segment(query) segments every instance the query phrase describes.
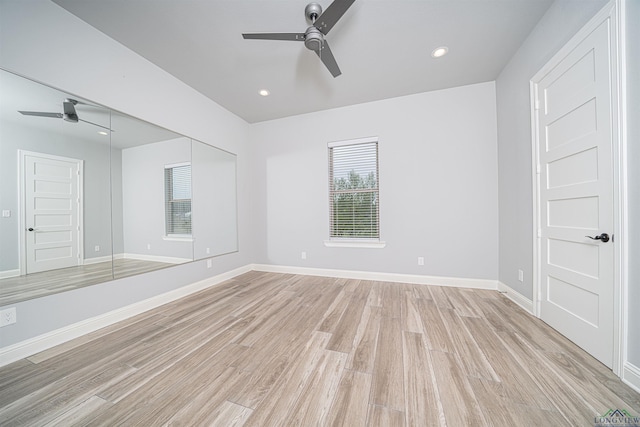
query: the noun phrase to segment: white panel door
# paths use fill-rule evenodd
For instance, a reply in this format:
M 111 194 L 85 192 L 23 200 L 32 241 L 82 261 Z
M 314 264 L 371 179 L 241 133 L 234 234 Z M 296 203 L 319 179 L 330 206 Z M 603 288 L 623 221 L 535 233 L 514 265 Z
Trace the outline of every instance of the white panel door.
M 23 156 L 25 217 L 26 261 L 26 274 L 80 265 L 80 228 L 79 224 L 80 212 L 80 204 L 81 160 L 63 158 L 30 153 Z
M 602 233 L 612 236 L 614 223 L 613 194 L 611 84 L 609 36 L 609 20 L 605 20 L 534 86 L 536 101 L 539 170 L 540 282 L 540 318 L 611 368 L 613 360 L 614 294 L 614 245 Z

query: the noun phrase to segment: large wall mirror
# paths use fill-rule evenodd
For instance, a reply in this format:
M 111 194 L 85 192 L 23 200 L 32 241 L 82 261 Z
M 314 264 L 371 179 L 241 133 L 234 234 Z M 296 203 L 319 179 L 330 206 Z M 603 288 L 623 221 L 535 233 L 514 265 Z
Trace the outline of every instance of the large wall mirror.
M 237 251 L 236 155 L 78 97 L 0 70 L 0 259 L 0 306 L 184 263 Z

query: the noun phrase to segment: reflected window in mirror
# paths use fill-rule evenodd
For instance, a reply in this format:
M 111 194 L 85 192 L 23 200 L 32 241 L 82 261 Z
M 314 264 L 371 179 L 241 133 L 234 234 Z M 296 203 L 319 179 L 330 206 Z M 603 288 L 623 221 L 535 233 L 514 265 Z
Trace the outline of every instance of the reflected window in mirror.
M 165 205 L 166 235 L 170 237 L 190 237 L 192 233 L 191 184 L 191 163 L 173 165 L 165 165 Z

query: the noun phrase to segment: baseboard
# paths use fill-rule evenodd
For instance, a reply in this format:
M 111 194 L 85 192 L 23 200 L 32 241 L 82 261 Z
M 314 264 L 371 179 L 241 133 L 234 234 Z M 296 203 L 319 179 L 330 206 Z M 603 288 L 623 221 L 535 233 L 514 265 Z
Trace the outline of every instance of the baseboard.
M 476 279 L 404 274 L 345 270 L 327 269 L 300 267 L 271 265 L 261 264 L 253 264 L 252 268 L 257 271 L 283 273 L 340 278 L 406 283 L 458 287 L 477 289 L 498 290 L 497 281 L 485 279 Z
M 123 320 L 210 287 L 245 273 L 251 271 L 251 264 L 241 267 L 171 291 L 103 314 L 47 333 L 0 349 L 0 367 L 13 362 L 33 355 L 37 353 Z
M 634 389 L 640 394 L 640 368 L 628 362 L 625 362 L 623 367 L 622 380 L 628 385 Z
M 176 264 L 180 264 L 194 261 L 191 259 L 175 257 L 159 256 L 154 255 L 140 254 L 125 253 L 116 259 L 132 259 L 137 260 L 158 262 Z
M 505 296 L 522 308 L 529 313 L 533 315 L 533 302 L 529 299 L 505 284 L 499 281 L 497 287 L 500 292 L 505 294 Z
M 0 271 L 0 279 L 7 278 L 16 277 L 20 276 L 20 270 L 18 269 L 13 269 L 15 270 L 10 270 Z
M 111 255 L 107 255 L 109 256 L 105 256 L 90 258 L 85 258 L 83 261 L 83 265 L 88 265 L 106 262 L 111 262 L 113 258 L 112 257 Z

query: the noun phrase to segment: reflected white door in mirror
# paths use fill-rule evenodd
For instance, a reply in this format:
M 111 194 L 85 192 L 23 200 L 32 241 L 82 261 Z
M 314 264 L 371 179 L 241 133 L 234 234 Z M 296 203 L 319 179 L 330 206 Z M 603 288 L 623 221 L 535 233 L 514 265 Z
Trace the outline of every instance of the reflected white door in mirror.
M 20 240 L 20 253 L 24 255 L 24 261 L 21 266 L 22 275 L 74 266 L 82 265 L 82 202 L 82 164 L 81 160 L 19 150 L 19 157 L 22 168 L 21 175 L 22 201 L 20 207 L 24 213 L 22 236 Z

